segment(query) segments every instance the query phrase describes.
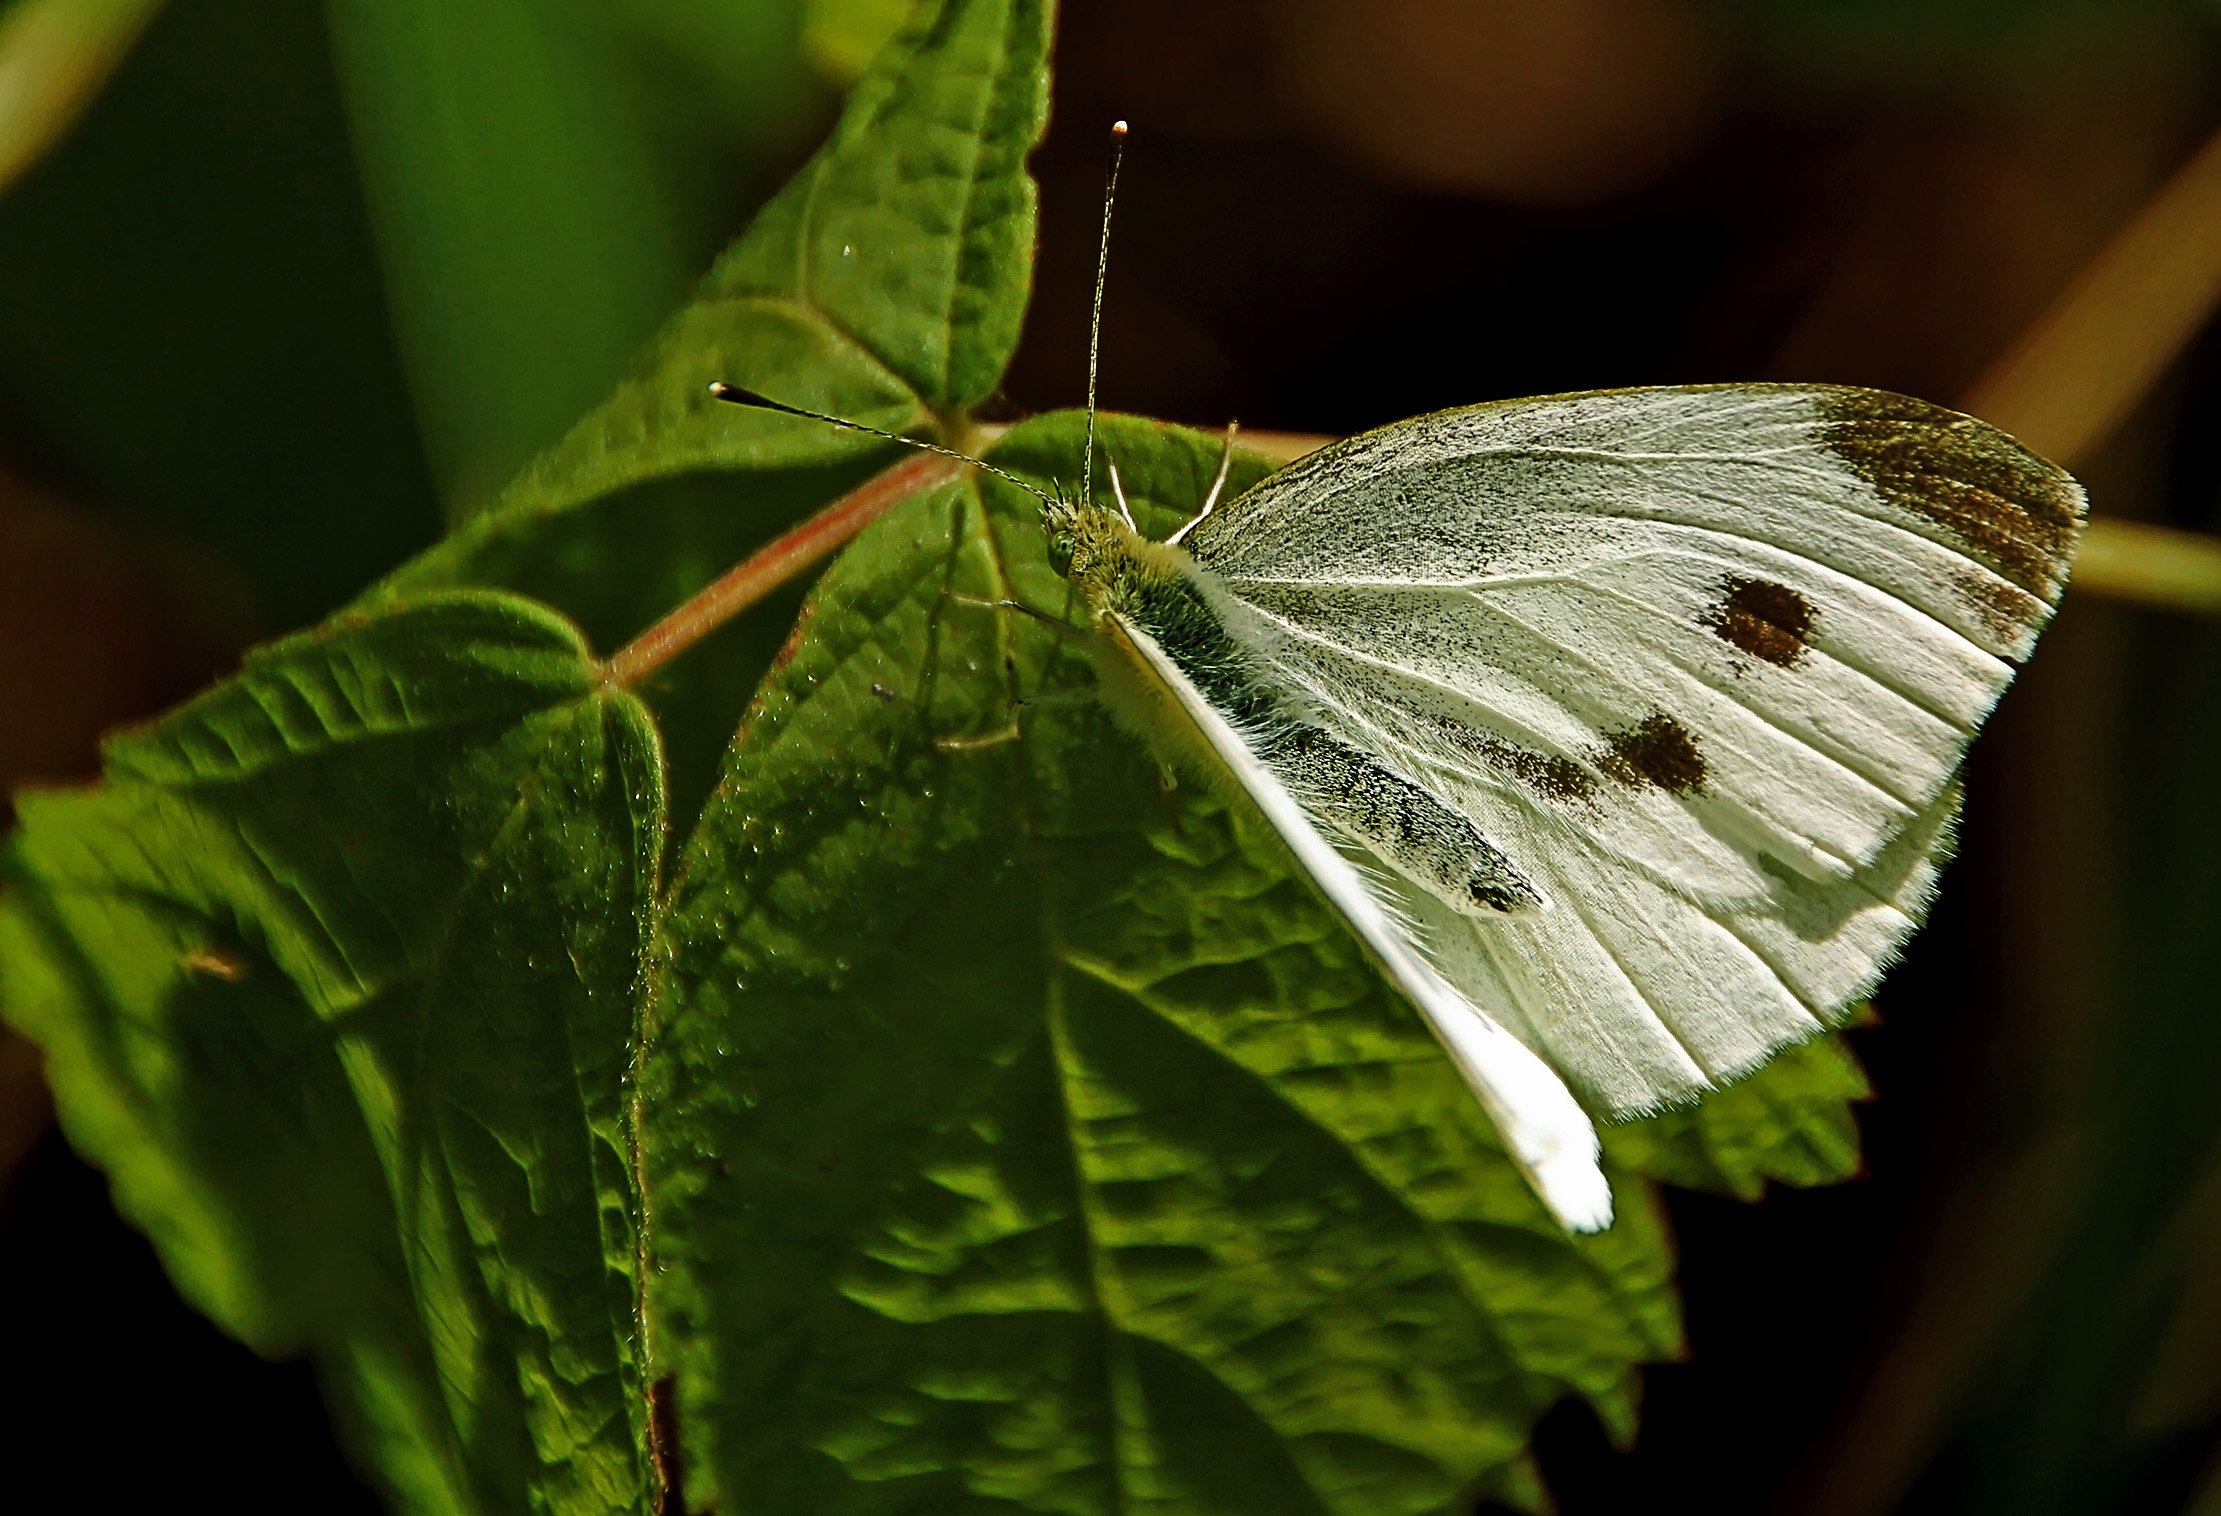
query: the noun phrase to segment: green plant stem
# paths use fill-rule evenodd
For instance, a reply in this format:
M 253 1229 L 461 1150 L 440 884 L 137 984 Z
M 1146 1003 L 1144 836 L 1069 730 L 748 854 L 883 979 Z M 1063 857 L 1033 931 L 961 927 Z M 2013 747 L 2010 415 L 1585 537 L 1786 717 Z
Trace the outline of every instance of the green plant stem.
M 652 625 L 604 662 L 602 677 L 611 686 L 631 688 L 721 626 L 805 570 L 825 559 L 900 502 L 961 475 L 964 464 L 926 453 L 890 467 L 736 565 Z
M 2111 598 L 2178 610 L 2221 615 L 2221 542 L 2203 535 L 2145 523 L 2101 518 L 2090 523 L 2075 562 L 2073 584 Z

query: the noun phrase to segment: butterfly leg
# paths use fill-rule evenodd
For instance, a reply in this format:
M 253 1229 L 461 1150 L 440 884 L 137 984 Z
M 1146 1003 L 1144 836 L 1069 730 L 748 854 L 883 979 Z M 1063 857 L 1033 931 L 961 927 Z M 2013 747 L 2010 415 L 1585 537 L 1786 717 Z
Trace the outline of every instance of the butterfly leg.
M 1139 531 L 1123 488 L 1121 477 L 1114 461 L 1106 459 L 1106 465 L 1115 503 L 1119 514 L 1130 530 Z
M 1020 739 L 1017 712 L 1032 708 L 1092 701 L 1099 697 L 1093 685 L 1076 685 L 1017 697 L 1012 718 L 1005 726 L 986 733 L 936 736 L 934 746 L 942 752 L 977 751 Z M 945 589 L 942 598 L 968 608 L 1017 612 L 1040 623 L 1070 640 L 1083 640 L 1088 636 L 1085 629 L 1026 603 L 1010 598 L 987 599 Z
M 1013 599 L 987 599 L 968 595 L 954 591 L 944 591 L 944 597 L 952 603 L 972 608 L 1015 611 L 1073 638 L 1084 639 L 1087 635 L 1086 629 L 1035 607 Z
M 937 736 L 933 739 L 936 749 L 945 752 L 978 751 L 1021 739 L 1020 715 L 1029 710 L 1091 703 L 1100 698 L 1097 689 L 1090 684 L 1068 686 L 1016 697 L 1011 717 L 1003 726 L 988 732 Z
M 933 747 L 944 754 L 982 751 L 1020 740 L 1023 735 L 1014 717 L 1002 727 L 983 733 L 934 736 Z
M 1017 697 L 1011 719 L 1002 727 L 986 733 L 937 736 L 934 740 L 935 747 L 942 752 L 978 751 L 1017 740 L 1022 736 L 1018 713 L 1050 707 L 1089 704 L 1099 700 L 1099 691 L 1090 684 L 1069 686 Z
M 1095 703 L 1099 698 L 1099 691 L 1091 684 L 1075 684 L 1033 694 L 1020 696 L 1015 703 L 1022 709 L 1035 709 L 1048 707 Z
M 1174 836 L 1185 836 L 1184 815 L 1178 792 L 1180 787 L 1176 770 L 1169 766 L 1160 764 L 1157 773 L 1156 796 L 1158 806 L 1165 824 Z
M 1223 442 L 1220 461 L 1212 483 L 1200 508 L 1194 516 L 1167 538 L 1168 544 L 1177 545 L 1204 519 L 1214 510 L 1222 494 L 1229 475 L 1238 425 L 1237 421 L 1229 420 Z

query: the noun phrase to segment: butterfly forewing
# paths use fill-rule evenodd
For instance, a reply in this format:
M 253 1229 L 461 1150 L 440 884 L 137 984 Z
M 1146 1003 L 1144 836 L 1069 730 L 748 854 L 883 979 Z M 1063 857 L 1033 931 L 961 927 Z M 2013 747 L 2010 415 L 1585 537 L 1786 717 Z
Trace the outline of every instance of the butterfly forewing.
M 1599 393 L 1510 402 L 1406 421 L 1312 455 L 1206 518 L 1187 539 L 1198 585 L 1289 722 L 1317 728 L 1458 812 L 1540 899 L 1539 908 L 1477 912 L 1427 882 L 1442 872 L 1400 867 L 1392 841 L 1337 820 L 1331 797 L 1305 804 L 1445 978 L 1550 1059 L 1589 1101 L 1620 1115 L 1693 1094 L 1832 1021 L 1866 988 L 1920 915 L 1956 804 L 1955 775 L 1967 742 L 2057 602 L 2082 512 L 2082 493 L 2066 475 L 1981 422 L 1898 396 L 1812 386 L 1734 386 Z

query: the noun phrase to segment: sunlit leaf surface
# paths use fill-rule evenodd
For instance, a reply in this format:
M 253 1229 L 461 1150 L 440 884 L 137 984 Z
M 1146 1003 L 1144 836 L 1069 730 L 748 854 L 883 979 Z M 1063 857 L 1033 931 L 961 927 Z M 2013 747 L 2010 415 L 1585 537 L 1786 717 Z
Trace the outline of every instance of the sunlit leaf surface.
M 1610 1427 L 1632 1430 L 1636 1366 L 1677 1344 L 1667 1247 L 1632 1170 L 1751 1193 L 1764 1177 L 1838 1178 L 1852 1158 L 1844 1100 L 1859 1082 L 1826 1043 L 1710 1107 L 1616 1133 L 1623 1220 L 1597 1239 L 1571 1240 L 1544 1213 L 1415 1015 L 1386 990 L 1254 818 L 1190 787 L 1161 792 L 1155 764 L 1096 707 L 1062 698 L 1089 677 L 1050 629 L 970 600 L 1064 604 L 1028 496 L 997 483 L 920 498 L 859 541 L 821 583 L 802 644 L 763 690 L 702 825 L 680 853 L 656 958 L 647 1160 L 657 1270 L 649 1298 L 678 1369 L 697 1505 L 771 1492 L 775 1509 L 1432 1512 L 1479 1478 L 1517 1494 L 1528 1427 L 1561 1394 L 1588 1395 Z M 1122 421 L 1106 433 L 1147 529 L 1170 530 L 1201 497 L 1217 459 L 1213 439 Z M 995 457 L 1044 478 L 1076 476 L 1080 422 L 1066 415 L 1021 427 Z
M 621 388 L 481 515 L 333 622 L 257 653 L 234 680 L 110 748 L 99 788 L 26 797 L 0 916 L 0 1006 L 46 1049 L 64 1123 L 198 1306 L 266 1353 L 313 1352 L 352 1445 L 405 1510 L 653 1511 L 678 1470 L 689 1509 L 731 1512 L 1431 1512 L 1474 1492 L 1539 1503 L 1527 1437 L 1553 1400 L 1584 1396 L 1615 1435 L 1633 1434 L 1640 1365 L 1676 1351 L 1680 1327 L 1651 1179 L 1742 1193 L 1848 1173 L 1860 1076 L 1833 1042 L 1812 1045 L 1707 1104 L 1608 1134 L 1620 1223 L 1580 1241 L 1552 1226 L 1443 1058 L 1243 807 L 1179 783 L 1088 699 L 1089 667 L 1052 628 L 978 600 L 1069 610 L 1024 491 L 970 478 L 911 497 L 859 538 L 803 602 L 764 606 L 640 692 L 612 686 L 599 657 L 743 551 L 886 461 L 844 434 L 710 404 L 713 377 L 896 427 L 954 423 L 993 389 L 1015 342 L 1029 278 L 1034 194 L 1022 164 L 1043 123 L 1048 18 L 1040 4 L 954 0 L 924 6 L 858 92 L 832 142 L 730 252 Z M 1104 433 L 1149 528 L 1166 531 L 1194 508 L 1218 460 L 1216 438 L 1118 419 Z M 1077 477 L 1080 420 L 1060 414 L 1010 433 L 995 461 L 1042 481 Z
M 43 1046 L 66 1130 L 113 1177 L 119 1207 L 153 1237 L 182 1290 L 223 1325 L 267 1353 L 316 1351 L 333 1394 L 395 1492 L 416 1510 L 519 1511 L 541 1496 L 576 1511 L 638 1510 L 644 1491 L 632 1190 L 620 1106 L 662 814 L 656 740 L 636 700 L 600 688 L 573 632 L 529 603 L 481 595 L 440 598 L 274 644 L 231 681 L 153 727 L 113 742 L 99 791 L 25 796 L 0 940 L 9 1015 Z

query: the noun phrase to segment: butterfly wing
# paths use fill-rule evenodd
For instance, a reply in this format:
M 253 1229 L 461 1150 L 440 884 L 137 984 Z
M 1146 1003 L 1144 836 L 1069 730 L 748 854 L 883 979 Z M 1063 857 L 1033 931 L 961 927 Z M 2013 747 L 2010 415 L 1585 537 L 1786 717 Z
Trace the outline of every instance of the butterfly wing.
M 1115 653 L 1166 693 L 1225 775 L 1255 804 L 1314 883 L 1423 1015 L 1504 1138 L 1507 1150 L 1560 1223 L 1575 1231 L 1597 1231 L 1611 1224 L 1611 1192 L 1599 1166 L 1600 1148 L 1594 1126 L 1555 1073 L 1525 1044 L 1444 979 L 1416 948 L 1407 923 L 1397 920 L 1348 857 L 1330 843 L 1260 751 L 1260 732 L 1242 729 L 1144 625 L 1121 615 L 1108 622 Z
M 1957 808 L 1956 774 L 1967 743 L 2057 604 L 2082 517 L 2083 495 L 2069 477 L 1982 422 L 1904 397 L 1841 388 L 1758 385 L 1603 392 L 1509 402 L 1428 416 L 1366 434 L 1301 460 L 1200 522 L 1187 539 L 1196 587 L 1290 723 L 1313 726 L 1460 816 L 1536 900 L 1531 907 L 1480 909 L 1400 854 L 1395 836 L 1352 824 L 1328 795 L 1302 807 L 1458 999 L 1487 1008 L 1597 1108 L 1625 1116 L 1696 1094 L 1843 1016 L 1921 916 Z

